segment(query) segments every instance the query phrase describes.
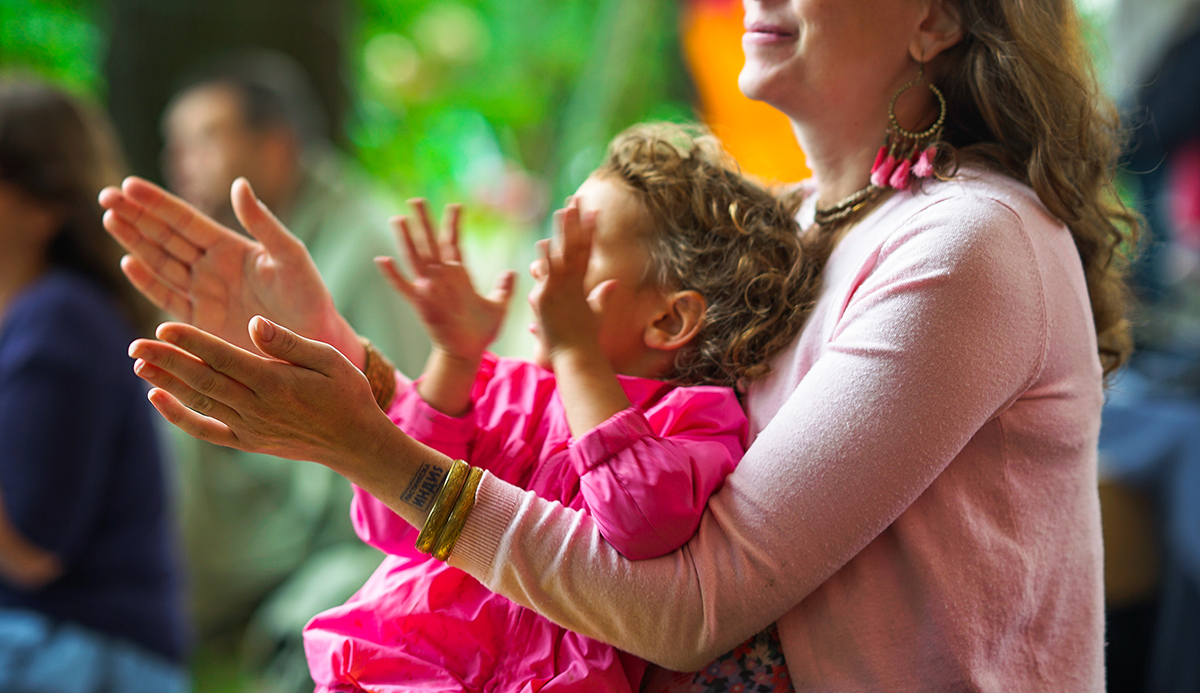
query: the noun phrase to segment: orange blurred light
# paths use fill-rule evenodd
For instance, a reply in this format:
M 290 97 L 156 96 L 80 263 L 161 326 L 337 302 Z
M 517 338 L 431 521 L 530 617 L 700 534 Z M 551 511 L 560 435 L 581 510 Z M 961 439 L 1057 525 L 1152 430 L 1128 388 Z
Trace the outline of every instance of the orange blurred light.
M 796 143 L 788 119 L 774 108 L 747 98 L 738 89 L 737 78 L 744 61 L 741 43 L 743 31 L 743 10 L 740 0 L 689 0 L 683 16 L 683 42 L 684 52 L 699 94 L 701 116 L 747 173 L 767 181 L 784 182 L 798 181 L 811 175 L 802 152 Z

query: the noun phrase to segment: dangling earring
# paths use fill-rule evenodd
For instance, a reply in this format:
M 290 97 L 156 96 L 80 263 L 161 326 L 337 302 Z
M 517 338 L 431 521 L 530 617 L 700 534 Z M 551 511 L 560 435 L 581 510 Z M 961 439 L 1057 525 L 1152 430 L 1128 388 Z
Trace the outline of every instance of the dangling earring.
M 911 177 L 925 178 L 933 174 L 933 165 L 947 112 L 947 104 L 940 90 L 932 82 L 927 85 L 939 101 L 940 111 L 935 123 L 922 132 L 910 132 L 900 126 L 895 115 L 895 106 L 900 94 L 922 82 L 925 64 L 921 63 L 917 77 L 897 90 L 892 96 L 888 110 L 889 123 L 884 144 L 880 149 L 875 160 L 868 185 L 829 207 L 814 210 L 814 221 L 820 226 L 827 226 L 844 220 L 863 209 L 887 188 L 903 190 L 909 186 Z
M 936 143 L 940 139 L 947 112 L 946 100 L 937 86 L 931 82 L 927 85 L 939 102 L 940 110 L 937 120 L 926 130 L 919 132 L 911 132 L 900 126 L 895 114 L 895 106 L 900 94 L 922 82 L 925 65 L 921 64 L 916 78 L 898 89 L 891 98 L 888 110 L 889 123 L 885 143 L 880 149 L 872 169 L 871 184 L 879 188 L 889 187 L 904 191 L 909 185 L 911 177 L 926 178 L 933 174 L 933 164 L 937 149 Z

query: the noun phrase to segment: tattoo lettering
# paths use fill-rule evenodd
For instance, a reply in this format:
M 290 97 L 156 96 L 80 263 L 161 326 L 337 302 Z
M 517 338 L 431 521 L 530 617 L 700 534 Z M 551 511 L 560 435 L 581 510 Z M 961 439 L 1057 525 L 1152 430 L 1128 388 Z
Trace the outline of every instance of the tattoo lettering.
M 424 509 L 432 500 L 438 491 L 446 473 L 442 468 L 426 463 L 421 466 L 401 496 L 401 500 L 420 509 Z

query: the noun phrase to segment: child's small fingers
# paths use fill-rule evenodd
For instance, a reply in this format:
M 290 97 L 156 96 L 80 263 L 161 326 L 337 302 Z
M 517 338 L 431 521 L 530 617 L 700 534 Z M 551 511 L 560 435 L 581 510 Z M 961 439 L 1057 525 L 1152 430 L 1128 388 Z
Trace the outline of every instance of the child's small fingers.
M 408 203 L 415 211 L 423 231 L 423 240 L 425 242 L 430 261 L 437 263 L 441 263 L 440 250 L 434 232 L 434 225 L 431 218 L 426 201 L 421 198 L 409 199 Z
M 502 305 L 506 305 L 509 301 L 511 297 L 515 286 L 516 278 L 516 273 L 510 270 L 506 270 L 499 275 L 492 290 L 486 298 L 493 303 Z
M 396 264 L 394 259 L 388 256 L 379 256 L 373 259 L 376 265 L 386 281 L 398 292 L 410 300 L 414 298 L 415 290 L 412 284 L 400 271 Z
M 537 281 L 541 281 L 548 274 L 548 263 L 544 257 L 540 257 L 530 262 L 529 272 L 531 277 Z M 541 244 L 548 244 L 548 240 L 537 241 L 537 246 L 539 255 L 545 255 L 541 249 Z
M 565 211 L 562 225 L 561 250 L 564 262 L 571 266 L 586 265 L 590 249 L 590 238 L 588 232 L 584 229 L 580 219 L 580 211 L 578 207 L 568 207 Z
M 407 259 L 414 272 L 418 276 L 425 276 L 427 263 L 426 258 L 416 244 L 413 237 L 409 217 L 403 215 L 393 218 L 394 228 L 400 244 L 403 248 Z
M 554 252 L 552 248 L 553 239 L 541 239 L 536 243 L 536 247 L 540 255 L 540 261 L 544 267 L 546 276 L 549 276 L 552 271 L 553 262 L 552 258 Z
M 462 208 L 460 204 L 454 203 L 446 206 L 444 212 L 442 238 L 442 252 L 447 261 L 462 263 L 462 258 L 459 246 L 459 230 Z
M 550 249 L 552 253 L 561 253 L 565 236 L 565 228 L 568 223 L 568 219 L 570 212 L 570 208 L 564 208 L 556 211 L 553 216 L 553 221 L 552 225 L 553 231 L 550 239 L 551 247 Z

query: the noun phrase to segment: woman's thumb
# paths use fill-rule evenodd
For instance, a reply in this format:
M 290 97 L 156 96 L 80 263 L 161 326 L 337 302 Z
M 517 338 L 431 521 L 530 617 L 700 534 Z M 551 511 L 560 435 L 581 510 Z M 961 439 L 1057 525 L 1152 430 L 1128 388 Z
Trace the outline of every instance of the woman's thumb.
M 256 347 L 266 356 L 323 373 L 328 374 L 333 361 L 331 352 L 335 352 L 333 347 L 323 343 L 305 338 L 261 316 L 255 316 L 249 323 L 249 334 Z
M 257 198 L 246 178 L 237 178 L 231 186 L 231 201 L 235 214 L 245 230 L 265 248 L 273 256 L 285 255 L 292 251 L 299 242 L 283 225 L 275 215 Z

